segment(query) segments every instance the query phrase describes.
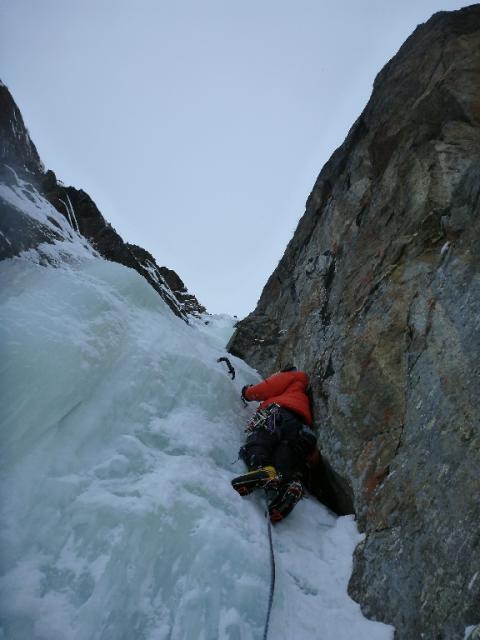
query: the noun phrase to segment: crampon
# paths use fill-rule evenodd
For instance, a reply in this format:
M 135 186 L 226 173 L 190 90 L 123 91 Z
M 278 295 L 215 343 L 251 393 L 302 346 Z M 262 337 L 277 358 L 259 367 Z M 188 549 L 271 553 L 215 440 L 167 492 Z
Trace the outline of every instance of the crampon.
M 297 479 L 291 482 L 272 499 L 268 506 L 268 513 L 271 521 L 274 525 L 284 519 L 293 509 L 299 500 L 303 497 L 304 493 L 302 485 Z
M 254 490 L 260 488 L 264 488 L 273 481 L 277 481 L 277 472 L 273 466 L 265 466 L 242 475 L 235 478 L 231 481 L 232 487 L 242 496 L 248 495 Z

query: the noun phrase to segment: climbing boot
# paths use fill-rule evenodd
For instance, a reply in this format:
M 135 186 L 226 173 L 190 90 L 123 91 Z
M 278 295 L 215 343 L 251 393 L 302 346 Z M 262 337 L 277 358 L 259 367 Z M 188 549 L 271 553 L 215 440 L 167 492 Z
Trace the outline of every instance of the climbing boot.
M 298 480 L 292 481 L 279 491 L 269 504 L 268 509 L 270 520 L 274 525 L 284 519 L 293 509 L 299 500 L 303 497 L 304 493 L 302 485 Z
M 265 466 L 234 478 L 231 482 L 232 486 L 240 495 L 244 496 L 249 494 L 255 489 L 264 487 L 273 481 L 277 481 L 277 472 L 273 466 Z
M 279 491 L 281 486 L 279 478 L 275 477 L 267 482 L 263 487 L 265 494 L 266 499 L 268 504 L 272 503 L 278 496 Z

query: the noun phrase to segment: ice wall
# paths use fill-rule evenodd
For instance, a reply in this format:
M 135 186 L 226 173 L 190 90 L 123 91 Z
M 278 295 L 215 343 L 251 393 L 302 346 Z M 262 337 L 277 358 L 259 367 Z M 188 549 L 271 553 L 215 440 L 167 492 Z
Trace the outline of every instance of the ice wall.
M 210 317 L 208 326 L 200 320 L 190 327 L 174 316 L 152 288 L 134 270 L 100 259 L 87 251 L 81 259 L 44 266 L 29 256 L 0 262 L 1 389 L 1 437 L 0 639 L 5 640 L 210 640 L 215 639 L 252 640 L 262 635 L 268 597 L 270 571 L 266 524 L 260 497 L 241 498 L 230 488 L 230 479 L 243 468 L 234 460 L 243 438 L 243 426 L 251 413 L 239 400 L 241 386 L 256 380 L 256 373 L 239 360 L 232 358 L 238 374 L 233 382 L 217 361 L 231 332 L 233 322 L 225 317 Z M 320 629 L 325 640 L 355 637 L 381 640 L 392 637 L 390 628 L 365 620 L 346 593 L 353 547 L 359 538 L 351 518 L 337 519 L 311 498 L 300 503 L 291 516 L 274 530 L 277 581 L 271 625 L 271 639 L 317 638 Z

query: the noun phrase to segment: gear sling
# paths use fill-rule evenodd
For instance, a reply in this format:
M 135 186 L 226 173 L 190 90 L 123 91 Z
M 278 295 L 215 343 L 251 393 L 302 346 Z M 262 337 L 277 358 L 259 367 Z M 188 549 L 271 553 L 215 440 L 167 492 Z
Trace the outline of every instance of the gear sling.
M 301 476 L 304 468 L 305 458 L 316 446 L 316 438 L 312 430 L 302 422 L 299 416 L 289 410 L 274 403 L 258 410 L 247 426 L 246 430 L 249 434 L 245 443 L 239 451 L 239 455 L 250 470 L 270 465 L 275 468 L 283 484 Z

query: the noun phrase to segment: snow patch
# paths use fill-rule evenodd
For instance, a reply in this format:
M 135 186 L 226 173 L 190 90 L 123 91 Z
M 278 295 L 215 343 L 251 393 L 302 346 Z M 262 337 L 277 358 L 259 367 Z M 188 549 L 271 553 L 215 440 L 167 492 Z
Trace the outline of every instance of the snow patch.
M 468 585 L 468 590 L 471 590 L 479 574 L 479 572 L 476 572 L 472 577 Z
M 466 627 L 465 630 L 464 640 L 480 640 L 480 623 L 479 625 L 475 625 Z
M 22 252 L 18 257 L 40 263 L 48 261 L 54 264 L 59 264 L 71 260 L 84 260 L 98 255 L 85 238 L 78 233 L 78 226 L 72 206 L 67 193 L 67 201 L 70 205 L 65 204 L 70 222 L 61 214 L 29 183 L 22 179 L 9 167 L 15 180 L 14 184 L 0 184 L 0 199 L 30 218 L 43 228 L 52 241 L 43 243 L 34 249 Z

